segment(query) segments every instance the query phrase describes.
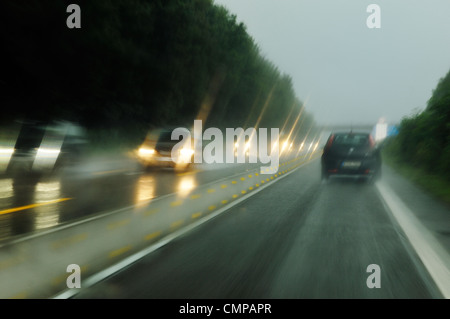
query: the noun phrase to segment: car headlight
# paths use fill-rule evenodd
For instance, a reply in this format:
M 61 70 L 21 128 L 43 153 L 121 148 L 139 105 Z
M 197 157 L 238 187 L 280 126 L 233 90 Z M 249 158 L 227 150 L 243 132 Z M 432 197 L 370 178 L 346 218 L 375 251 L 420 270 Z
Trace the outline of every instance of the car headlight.
M 14 153 L 15 151 L 15 149 L 13 148 L 0 148 L 0 154 L 4 155 L 3 154 L 9 155 Z
M 155 151 L 154 149 L 141 147 L 138 152 L 139 154 L 139 155 L 143 156 L 147 156 L 152 155 L 156 152 Z
M 180 155 L 184 157 L 189 157 L 193 155 L 194 154 L 194 150 L 190 148 L 182 148 L 180 151 Z
M 39 148 L 37 151 L 37 157 L 54 157 L 59 155 L 60 151 L 60 149 L 43 148 Z

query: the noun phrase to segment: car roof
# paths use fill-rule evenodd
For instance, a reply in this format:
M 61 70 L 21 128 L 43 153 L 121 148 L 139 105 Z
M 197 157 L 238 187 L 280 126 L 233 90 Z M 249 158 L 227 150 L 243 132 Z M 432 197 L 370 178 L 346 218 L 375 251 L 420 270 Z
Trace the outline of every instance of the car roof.
M 333 132 L 330 134 L 337 135 L 352 135 L 350 134 L 359 135 L 370 135 L 370 132 L 358 131 L 336 131 L 338 132 Z
M 167 126 L 163 127 L 157 127 L 150 129 L 150 132 L 171 132 L 175 130 L 176 129 L 190 131 L 189 129 L 181 126 Z
M 354 135 L 363 136 L 367 136 L 367 137 L 371 136 L 371 133 L 369 132 L 346 132 L 341 131 L 337 132 L 333 132 L 330 134 L 330 138 L 332 136 L 347 136 Z

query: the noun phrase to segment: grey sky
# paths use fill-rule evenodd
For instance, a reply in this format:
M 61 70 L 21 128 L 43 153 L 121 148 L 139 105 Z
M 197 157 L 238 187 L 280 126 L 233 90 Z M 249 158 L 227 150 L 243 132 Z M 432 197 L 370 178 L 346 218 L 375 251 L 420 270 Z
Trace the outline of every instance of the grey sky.
M 223 5 L 242 22 L 247 26 L 247 30 L 261 49 L 261 53 L 279 67 L 280 71 L 292 76 L 297 97 L 306 103 L 306 107 L 320 124 L 376 123 L 380 117 L 385 117 L 389 123 L 399 122 L 402 118 L 424 108 L 440 78 L 444 77 L 450 69 L 450 0 L 232 0 L 215 0 L 216 4 Z M 381 29 L 369 29 L 365 23 L 369 15 L 366 11 L 367 6 L 373 3 L 381 7 Z

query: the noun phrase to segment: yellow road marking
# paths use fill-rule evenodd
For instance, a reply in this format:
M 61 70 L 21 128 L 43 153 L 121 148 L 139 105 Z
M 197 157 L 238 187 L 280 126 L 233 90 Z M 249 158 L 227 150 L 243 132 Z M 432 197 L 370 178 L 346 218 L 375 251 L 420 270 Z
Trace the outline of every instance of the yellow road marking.
M 150 240 L 160 236 L 161 235 L 161 231 L 156 231 L 158 232 L 154 232 L 149 234 L 144 237 L 145 240 Z
M 202 213 L 200 212 L 199 212 L 192 214 L 191 218 L 192 217 L 194 219 L 200 217 Z
M 201 197 L 201 194 L 195 194 L 190 197 L 192 199 L 197 199 Z
M 116 257 L 130 250 L 131 250 L 132 246 L 131 245 L 127 245 L 127 246 L 121 248 L 110 252 L 109 255 L 110 258 Z
M 52 243 L 52 248 L 54 249 L 58 249 L 62 247 L 68 246 L 68 245 L 77 243 L 82 241 L 86 239 L 88 235 L 86 234 L 88 233 L 81 233 L 83 234 L 78 234 L 67 238 L 56 241 Z
M 45 202 L 28 205 L 14 208 L 4 210 L 0 211 L 0 215 L 11 213 L 24 210 L 30 209 L 42 206 L 53 204 L 69 200 L 73 199 L 71 198 L 63 198 L 55 200 Z
M 180 173 L 175 174 L 178 176 L 182 176 L 195 174 L 199 172 L 201 172 L 201 170 L 195 170 L 191 171 Z
M 181 223 L 182 225 L 184 221 L 183 220 L 179 220 L 174 222 L 173 222 L 170 227 L 172 229 L 176 228 L 180 226 L 181 226 Z
M 147 211 L 143 213 L 145 217 L 146 216 L 149 216 L 153 214 L 158 212 L 159 210 L 159 208 L 155 208 L 157 209 L 154 209 Z
M 107 225 L 107 229 L 111 230 L 126 225 L 130 223 L 130 219 L 124 219 L 126 220 L 116 221 L 118 222 L 113 222 Z
M 173 207 L 179 206 L 182 205 L 183 201 L 179 200 L 177 201 L 171 202 L 170 206 Z

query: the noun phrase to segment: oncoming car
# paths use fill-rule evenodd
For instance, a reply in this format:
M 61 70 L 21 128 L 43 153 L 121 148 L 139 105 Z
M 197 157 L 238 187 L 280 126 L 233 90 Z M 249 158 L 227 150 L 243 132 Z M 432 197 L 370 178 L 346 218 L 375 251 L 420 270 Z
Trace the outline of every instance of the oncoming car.
M 183 170 L 191 168 L 194 162 L 194 142 L 188 129 L 173 127 L 175 128 L 158 128 L 150 130 L 144 141 L 136 151 L 137 160 L 146 168 L 162 168 L 166 167 Z M 175 129 L 182 133 L 184 133 L 191 139 L 183 139 L 184 145 L 177 145 L 182 141 L 177 139 L 172 139 L 172 134 Z M 178 149 L 172 155 L 172 150 L 176 145 Z
M 324 148 L 321 160 L 321 171 L 322 179 L 329 179 L 330 176 L 354 176 L 363 177 L 369 179 L 378 179 L 381 175 L 381 166 L 382 162 L 380 149 L 375 143 L 373 138 L 370 133 L 365 133 L 342 132 L 338 133 L 331 133 Z
M 77 164 L 81 159 L 88 143 L 88 138 L 85 129 L 77 124 L 67 121 L 55 121 L 45 122 L 34 120 L 28 120 L 26 121 L 18 121 L 20 128 L 14 143 L 14 147 L 11 151 L 11 156 L 7 164 L 7 172 L 13 175 L 27 173 L 52 173 L 66 166 Z

